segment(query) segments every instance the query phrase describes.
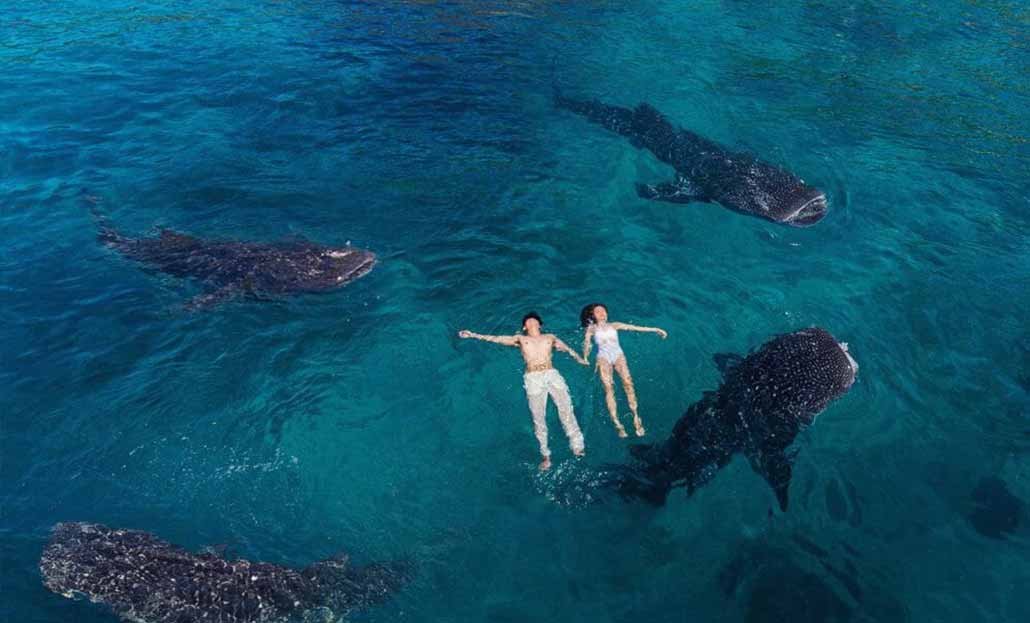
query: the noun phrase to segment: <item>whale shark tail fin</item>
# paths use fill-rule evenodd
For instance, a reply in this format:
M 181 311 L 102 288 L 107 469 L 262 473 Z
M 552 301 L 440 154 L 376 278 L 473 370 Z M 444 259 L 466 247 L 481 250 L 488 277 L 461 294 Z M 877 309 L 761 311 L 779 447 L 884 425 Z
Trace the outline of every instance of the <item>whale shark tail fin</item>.
M 556 106 L 580 115 L 592 122 L 620 135 L 629 136 L 634 135 L 634 111 L 628 108 L 604 104 L 596 100 L 580 100 L 564 96 L 560 89 L 555 84 L 554 101 Z
M 109 247 L 115 248 L 125 243 L 127 239 L 114 228 L 106 214 L 101 211 L 97 205 L 100 200 L 88 194 L 85 199 L 90 203 L 89 210 L 93 220 L 97 228 L 97 238 L 99 242 Z

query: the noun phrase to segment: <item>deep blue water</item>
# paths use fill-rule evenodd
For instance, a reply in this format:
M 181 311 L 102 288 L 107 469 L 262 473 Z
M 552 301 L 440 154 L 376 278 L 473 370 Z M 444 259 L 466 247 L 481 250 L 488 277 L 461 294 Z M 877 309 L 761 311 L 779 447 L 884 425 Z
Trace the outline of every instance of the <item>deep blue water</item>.
M 146 530 L 191 549 L 226 542 L 240 556 L 299 566 L 346 549 L 359 562 L 407 555 L 418 564 L 415 580 L 387 604 L 355 616 L 368 621 L 761 621 L 806 620 L 998 622 L 1030 619 L 1030 80 L 1030 12 L 1022 2 L 993 1 L 928 3 L 811 1 L 778 10 L 763 2 L 416 2 L 75 0 L 58 3 L 10 2 L 0 17 L 0 470 L 0 621 L 113 621 L 102 607 L 62 599 L 43 588 L 36 565 L 52 524 L 75 519 Z M 607 418 L 597 377 L 561 358 L 586 438 L 588 458 L 572 462 L 552 411 L 553 473 L 540 476 L 516 352 L 455 339 L 458 328 L 512 334 L 526 310 L 537 309 L 560 338 L 579 344 L 578 309 L 592 300 L 605 300 L 614 319 L 666 327 L 670 338 L 623 336 L 651 438 L 665 436 L 686 407 L 720 382 L 711 355 L 753 349 L 774 334 L 818 324 L 849 343 L 861 366 L 858 384 L 800 437 L 791 511 L 769 517 L 773 494 L 740 458 L 691 498 L 677 491 L 662 510 L 627 504 L 582 505 L 562 494 L 565 483 L 626 455 Z M 646 100 L 684 127 L 788 167 L 829 194 L 831 214 L 813 229 L 790 229 L 703 204 L 676 206 L 637 199 L 632 183 L 668 180 L 671 170 L 624 140 L 551 106 L 552 75 L 570 92 L 628 106 Z M 266 302 L 236 301 L 199 314 L 180 309 L 197 285 L 148 272 L 97 244 L 93 205 L 128 233 L 147 234 L 165 226 L 207 237 L 269 241 L 294 237 L 373 248 L 383 260 L 373 273 L 339 292 Z M 973 491 L 984 478 L 999 478 L 1024 507 L 1017 529 L 999 540 L 975 530 Z

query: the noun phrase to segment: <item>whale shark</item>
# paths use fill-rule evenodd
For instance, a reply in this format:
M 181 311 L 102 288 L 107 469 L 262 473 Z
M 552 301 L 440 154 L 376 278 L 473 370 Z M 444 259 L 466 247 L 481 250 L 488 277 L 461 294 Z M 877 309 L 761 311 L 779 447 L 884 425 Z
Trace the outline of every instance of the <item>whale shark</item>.
M 664 504 L 671 489 L 683 486 L 690 495 L 707 483 L 738 453 L 745 455 L 754 470 L 770 484 L 782 511 L 787 511 L 794 453 L 790 448 L 799 432 L 813 423 L 818 415 L 834 400 L 844 395 L 855 381 L 859 366 L 849 352 L 847 344 L 839 342 L 826 330 L 814 327 L 775 337 L 745 357 L 733 354 L 720 354 L 714 358 L 724 377 L 718 390 L 705 392 L 676 423 L 669 439 L 657 444 L 632 446 L 632 463 L 615 468 L 612 483 L 623 497 L 642 499 L 656 505 Z
M 556 104 L 629 139 L 634 146 L 650 151 L 661 161 L 672 166 L 676 172 L 674 180 L 658 184 L 636 184 L 637 194 L 643 198 L 683 204 L 694 202 L 717 203 L 733 211 L 796 227 L 807 227 L 815 224 L 825 216 L 828 206 L 825 194 L 782 167 L 764 162 L 747 153 L 731 151 L 691 131 L 676 127 L 655 108 L 646 103 L 630 108 L 609 105 L 593 100 L 579 100 L 566 97 L 556 90 L 555 95 Z
M 99 227 L 98 238 L 104 245 L 153 270 L 181 278 L 193 279 L 204 285 L 205 291 L 187 303 L 187 309 L 208 307 L 237 296 L 274 297 L 304 293 L 325 292 L 340 288 L 369 273 L 377 263 L 375 253 L 350 246 L 329 247 L 302 240 L 276 243 L 267 243 L 204 239 L 162 228 L 156 236 L 139 238 L 127 237 L 116 230 L 102 217 L 98 215 Z
M 71 598 L 83 596 L 109 607 L 121 620 L 137 623 L 190 623 L 206 621 L 229 623 L 267 623 L 338 620 L 349 612 L 381 604 L 407 581 L 409 572 L 407 563 L 375 563 L 362 567 L 353 567 L 344 555 L 317 562 L 301 570 L 243 559 L 227 560 L 209 552 L 193 554 L 144 531 L 113 529 L 97 523 L 57 523 L 39 561 L 44 585 L 53 592 Z

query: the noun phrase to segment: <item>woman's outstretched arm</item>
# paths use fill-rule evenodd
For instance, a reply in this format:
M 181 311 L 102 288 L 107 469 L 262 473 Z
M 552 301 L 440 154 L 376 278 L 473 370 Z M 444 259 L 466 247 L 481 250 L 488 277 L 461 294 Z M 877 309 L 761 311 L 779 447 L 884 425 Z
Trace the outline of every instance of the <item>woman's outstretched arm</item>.
M 554 337 L 554 348 L 559 351 L 568 353 L 572 358 L 582 365 L 587 366 L 588 362 L 585 358 L 581 358 L 578 353 L 573 350 L 562 341 L 555 336 Z
M 656 333 L 664 340 L 668 335 L 666 331 L 660 328 L 654 327 L 647 327 L 618 322 L 611 322 L 610 325 L 615 329 L 620 330 Z
M 588 361 L 591 350 L 591 338 L 593 334 L 595 325 L 592 324 L 587 327 L 584 337 L 583 350 L 583 359 Z

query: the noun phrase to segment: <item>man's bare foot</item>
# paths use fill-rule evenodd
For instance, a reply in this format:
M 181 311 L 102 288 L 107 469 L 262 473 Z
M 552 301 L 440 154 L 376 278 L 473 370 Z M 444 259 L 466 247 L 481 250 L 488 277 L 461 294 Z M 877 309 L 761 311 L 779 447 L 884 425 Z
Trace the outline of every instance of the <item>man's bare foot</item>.
M 549 457 L 544 457 L 539 466 L 539 471 L 546 471 L 550 469 L 551 465 L 551 461 Z
M 641 437 L 645 436 L 646 432 L 641 420 L 637 417 L 634 421 L 634 424 L 636 436 Z
M 626 430 L 621 424 L 616 427 L 617 433 L 620 438 L 627 438 L 628 436 Z
M 580 449 L 582 450 L 573 450 L 573 454 L 578 458 L 582 458 L 585 454 L 585 449 Z

